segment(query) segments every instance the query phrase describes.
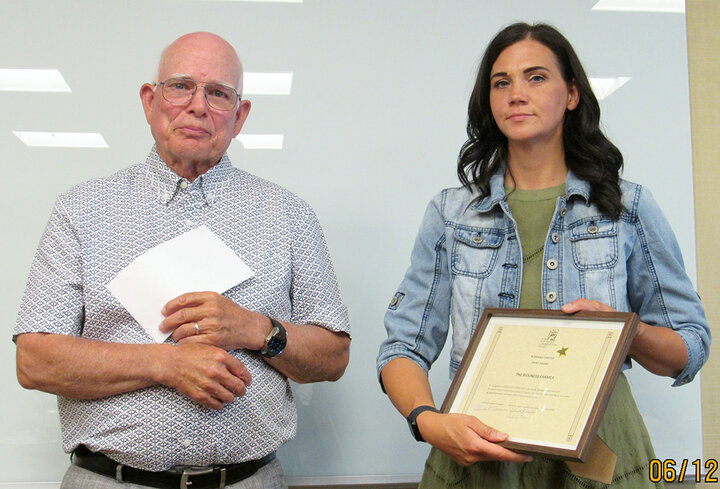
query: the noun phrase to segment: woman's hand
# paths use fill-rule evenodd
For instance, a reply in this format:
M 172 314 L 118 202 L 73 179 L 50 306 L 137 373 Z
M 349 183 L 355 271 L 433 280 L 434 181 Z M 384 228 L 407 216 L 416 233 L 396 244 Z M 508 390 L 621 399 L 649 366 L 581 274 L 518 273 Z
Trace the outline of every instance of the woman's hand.
M 676 377 L 680 374 L 687 364 L 688 358 L 687 347 L 678 333 L 671 328 L 650 325 L 641 321 L 638 325 L 629 350 L 629 355 L 649 371 L 657 375 Z M 616 311 L 609 306 L 600 302 L 581 298 L 564 305 L 561 310 L 566 313 L 570 314 L 580 311 Z
M 480 461 L 497 460 L 511 462 L 532 462 L 532 457 L 509 450 L 497 444 L 507 439 L 508 435 L 500 432 L 484 424 L 474 416 L 459 414 L 444 414 L 427 411 L 418 415 L 416 422 L 423 437 L 426 441 L 450 456 L 460 465 L 467 466 Z
M 606 304 L 597 301 L 581 298 L 573 301 L 562 306 L 561 310 L 566 313 L 570 314 L 581 311 L 594 311 L 617 312 L 617 311 Z

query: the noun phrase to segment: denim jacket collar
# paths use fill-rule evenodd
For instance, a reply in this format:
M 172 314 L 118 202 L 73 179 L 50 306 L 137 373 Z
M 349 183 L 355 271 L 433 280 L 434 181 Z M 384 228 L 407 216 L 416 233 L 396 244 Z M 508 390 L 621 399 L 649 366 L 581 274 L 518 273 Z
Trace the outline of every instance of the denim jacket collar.
M 487 212 L 506 198 L 504 185 L 505 165 L 490 177 L 490 194 L 480 199 L 471 206 L 479 212 Z M 589 202 L 590 192 L 590 185 L 585 181 L 578 178 L 572 171 L 568 171 L 566 182 L 566 199 L 569 200 L 572 196 L 577 195 L 581 197 L 587 202 Z

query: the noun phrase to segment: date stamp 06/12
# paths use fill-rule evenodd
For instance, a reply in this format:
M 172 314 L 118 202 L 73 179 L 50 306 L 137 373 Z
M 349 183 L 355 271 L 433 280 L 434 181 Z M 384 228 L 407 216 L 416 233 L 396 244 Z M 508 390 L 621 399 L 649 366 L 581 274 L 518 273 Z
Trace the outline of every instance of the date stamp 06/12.
M 674 483 L 691 482 L 718 483 L 718 461 L 715 459 L 708 459 L 704 461 L 700 459 L 691 460 L 685 459 L 680 460 L 668 459 L 664 460 L 652 459 L 649 465 L 649 478 L 651 482 L 661 482 Z

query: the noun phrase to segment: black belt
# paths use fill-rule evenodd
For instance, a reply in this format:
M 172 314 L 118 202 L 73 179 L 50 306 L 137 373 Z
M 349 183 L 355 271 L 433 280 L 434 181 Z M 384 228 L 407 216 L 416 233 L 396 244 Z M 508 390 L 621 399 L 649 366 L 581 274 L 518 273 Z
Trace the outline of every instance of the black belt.
M 73 464 L 93 472 L 113 478 L 120 482 L 125 482 L 163 489 L 219 489 L 247 478 L 254 474 L 262 467 L 275 459 L 275 452 L 260 459 L 234 464 L 205 467 L 193 467 L 175 468 L 160 472 L 151 472 L 120 464 L 101 453 L 90 451 L 85 445 L 80 445 L 74 451 L 71 458 Z

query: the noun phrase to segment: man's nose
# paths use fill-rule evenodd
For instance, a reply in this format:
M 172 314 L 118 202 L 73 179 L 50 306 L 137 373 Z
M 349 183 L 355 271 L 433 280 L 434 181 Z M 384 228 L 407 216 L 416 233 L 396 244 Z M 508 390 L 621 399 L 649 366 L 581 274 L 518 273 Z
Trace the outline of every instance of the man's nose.
M 189 102 L 187 109 L 193 112 L 198 113 L 204 113 L 208 110 L 208 106 L 206 98 L 204 86 L 198 85 Z

